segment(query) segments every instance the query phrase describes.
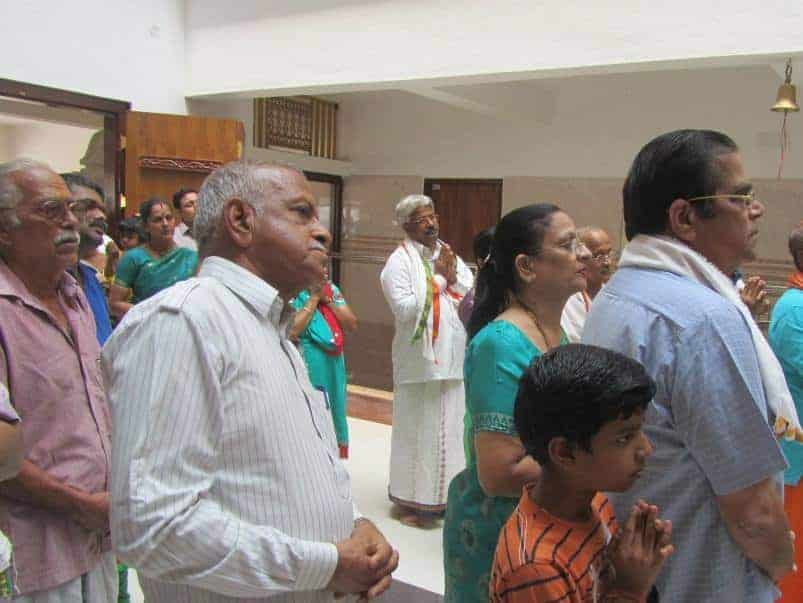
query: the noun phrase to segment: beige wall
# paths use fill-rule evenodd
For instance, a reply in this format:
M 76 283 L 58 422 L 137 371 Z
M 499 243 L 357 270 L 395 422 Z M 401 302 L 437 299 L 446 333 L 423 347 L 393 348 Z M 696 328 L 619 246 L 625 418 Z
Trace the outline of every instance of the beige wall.
M 80 171 L 83 167 L 80 161 L 87 151 L 90 140 L 97 130 L 63 124 L 47 123 L 32 123 L 22 125 L 10 125 L 0 128 L 0 162 L 22 157 L 26 157 L 46 163 L 59 173 L 65 172 Z

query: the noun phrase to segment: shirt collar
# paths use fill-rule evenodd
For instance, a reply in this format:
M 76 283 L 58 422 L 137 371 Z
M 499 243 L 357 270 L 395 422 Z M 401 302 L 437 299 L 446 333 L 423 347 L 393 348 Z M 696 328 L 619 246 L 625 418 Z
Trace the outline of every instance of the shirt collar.
M 275 288 L 252 272 L 227 259 L 217 256 L 211 256 L 204 260 L 198 273 L 198 277 L 210 277 L 219 281 L 252 308 L 255 313 L 261 317 L 269 319 L 274 325 L 278 327 L 287 322 L 291 313 L 286 311 L 286 305 Z
M 9 297 L 19 299 L 27 305 L 41 309 L 44 309 L 38 299 L 30 293 L 25 285 L 15 272 L 11 270 L 3 260 L 0 260 L 0 297 Z M 66 271 L 64 271 L 57 286 L 64 299 L 70 306 L 74 308 L 79 306 L 79 286 L 75 278 Z

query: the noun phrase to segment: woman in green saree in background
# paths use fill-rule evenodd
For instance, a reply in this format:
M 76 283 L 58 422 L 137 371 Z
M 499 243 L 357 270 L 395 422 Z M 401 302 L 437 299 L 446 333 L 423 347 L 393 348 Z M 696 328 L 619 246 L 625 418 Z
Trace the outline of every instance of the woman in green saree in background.
M 347 378 L 343 350 L 343 330 L 351 331 L 356 328 L 357 320 L 337 287 L 329 281 L 327 269 L 323 282 L 316 286 L 301 291 L 290 304 L 297 310 L 290 333 L 290 339 L 299 342 L 312 385 L 320 389 L 325 390 L 332 416 L 341 459 L 348 458 L 348 449 L 349 441 L 346 408 L 347 394 L 346 390 Z
M 178 282 L 191 277 L 195 274 L 198 262 L 198 252 L 182 247 L 178 247 L 173 240 L 174 218 L 170 206 L 164 201 L 158 198 L 150 198 L 140 206 L 140 216 L 147 239 L 144 244 L 126 251 L 119 261 L 109 297 L 109 303 L 112 314 L 119 319 L 135 304 Z
M 496 227 L 490 256 L 478 275 L 474 305 L 467 329 L 470 340 L 466 354 L 464 367 L 469 433 L 467 467 L 452 480 L 449 489 L 443 536 L 445 575 L 445 602 L 486 603 L 489 599 L 488 585 L 493 558 L 500 530 L 515 508 L 524 485 L 537 480 L 541 474 L 539 464 L 526 454 L 514 428 L 513 413 L 520 377 L 535 357 L 567 341 L 560 327 L 561 312 L 569 296 L 587 287 L 582 261 L 588 258 L 588 252 L 577 239 L 574 224 L 570 217 L 554 205 L 538 204 L 523 207 L 507 214 Z

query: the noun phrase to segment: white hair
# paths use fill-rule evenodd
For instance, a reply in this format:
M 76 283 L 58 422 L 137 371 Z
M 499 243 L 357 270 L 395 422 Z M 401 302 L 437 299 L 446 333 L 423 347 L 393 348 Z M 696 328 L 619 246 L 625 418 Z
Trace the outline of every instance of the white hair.
M 419 208 L 424 207 L 430 207 L 434 209 L 434 205 L 432 199 L 426 195 L 418 194 L 406 196 L 398 202 L 395 208 L 395 217 L 397 225 L 401 226 L 405 224 L 412 213 Z
M 0 210 L 15 210 L 20 201 L 24 199 L 24 193 L 15 180 L 13 175 L 20 172 L 38 170 L 43 170 L 52 171 L 49 166 L 41 162 L 27 158 L 20 158 L 0 165 Z M 16 211 L 12 211 L 6 218 L 8 225 L 12 227 L 19 225 L 19 220 L 16 215 Z
M 202 252 L 206 245 L 213 240 L 218 225 L 222 217 L 223 207 L 228 200 L 236 198 L 246 202 L 253 207 L 258 214 L 262 214 L 266 186 L 269 186 L 269 179 L 264 176 L 264 170 L 283 169 L 301 173 L 295 168 L 289 166 L 269 164 L 243 160 L 231 162 L 216 169 L 205 179 L 200 189 L 196 209 L 196 214 L 193 224 L 193 233 Z

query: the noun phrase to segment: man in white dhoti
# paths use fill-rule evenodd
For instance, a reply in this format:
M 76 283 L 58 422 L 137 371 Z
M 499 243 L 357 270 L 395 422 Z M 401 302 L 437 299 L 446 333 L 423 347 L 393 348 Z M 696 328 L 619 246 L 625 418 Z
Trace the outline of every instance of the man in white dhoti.
M 589 250 L 590 254 L 585 262 L 586 272 L 587 288 L 571 296 L 566 302 L 561 319 L 561 326 L 570 342 L 576 343 L 580 341 L 587 316 L 591 308 L 592 302 L 603 286 L 611 278 L 613 265 L 613 250 L 609 234 L 602 228 L 595 226 L 587 226 L 577 230 L 577 237 L 585 246 Z
M 464 466 L 463 441 L 463 418 L 465 410 L 463 371 L 466 332 L 457 312 L 459 302 L 473 284 L 472 274 L 463 261 L 443 242 L 438 239 L 439 227 L 432 200 L 425 195 L 409 195 L 396 205 L 396 221 L 405 230 L 406 238 L 390 256 L 380 276 L 383 292 L 395 317 L 395 334 L 393 342 L 394 395 L 389 498 L 403 509 L 400 520 L 407 525 L 426 526 L 445 510 L 448 484 Z

